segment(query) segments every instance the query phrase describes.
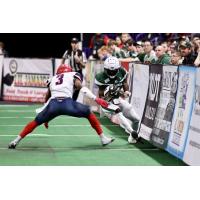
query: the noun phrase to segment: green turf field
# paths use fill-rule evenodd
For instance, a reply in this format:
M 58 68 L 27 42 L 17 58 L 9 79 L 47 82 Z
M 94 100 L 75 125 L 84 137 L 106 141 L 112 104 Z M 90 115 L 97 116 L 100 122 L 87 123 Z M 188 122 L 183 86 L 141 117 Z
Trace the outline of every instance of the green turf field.
M 82 119 L 65 116 L 58 117 L 49 123 L 49 130 L 45 129 L 43 125 L 36 129 L 23 140 L 15 150 L 7 149 L 8 143 L 15 138 L 27 122 L 31 121 L 35 116 L 35 109 L 42 105 L 0 105 L 0 166 L 80 166 L 155 166 L 159 165 L 176 166 L 181 166 L 185 165 L 182 161 L 172 156 L 168 153 L 155 147 L 143 140 L 144 144 L 141 143 L 133 145 L 128 144 L 127 140 L 127 136 L 122 129 L 115 125 L 105 118 L 100 119 L 104 132 L 116 138 L 116 139 L 113 143 L 106 147 L 102 147 L 99 139 L 94 130 L 90 127 L 89 123 L 86 119 Z

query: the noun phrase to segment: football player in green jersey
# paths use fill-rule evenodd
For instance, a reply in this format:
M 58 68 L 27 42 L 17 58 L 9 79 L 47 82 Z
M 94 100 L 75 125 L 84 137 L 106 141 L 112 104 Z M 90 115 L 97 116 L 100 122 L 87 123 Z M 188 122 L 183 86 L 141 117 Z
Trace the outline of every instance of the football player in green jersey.
M 115 57 L 110 56 L 106 59 L 104 63 L 104 71 L 97 74 L 96 73 L 95 79 L 95 83 L 99 88 L 99 97 L 104 98 L 107 102 L 108 100 L 109 104 L 108 108 L 102 108 L 103 113 L 107 116 L 114 114 L 117 114 L 117 116 L 119 120 L 120 126 L 125 129 L 125 131 L 129 134 L 128 141 L 130 143 L 136 143 L 138 139 L 138 131 L 139 117 L 135 111 L 133 107 L 126 99 L 129 98 L 130 94 L 128 85 L 127 80 L 127 75 L 128 75 L 127 71 L 123 68 L 121 66 L 118 59 Z M 132 127 L 130 122 L 130 121 L 132 122 Z

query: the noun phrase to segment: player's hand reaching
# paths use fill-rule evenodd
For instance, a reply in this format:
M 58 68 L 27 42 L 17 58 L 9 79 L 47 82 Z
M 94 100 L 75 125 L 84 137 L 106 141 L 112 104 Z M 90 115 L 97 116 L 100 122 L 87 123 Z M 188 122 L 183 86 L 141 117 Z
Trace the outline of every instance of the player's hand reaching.
M 95 101 L 97 101 L 95 102 L 103 107 L 107 108 L 108 107 L 108 103 L 104 100 L 100 98 L 96 97 Z

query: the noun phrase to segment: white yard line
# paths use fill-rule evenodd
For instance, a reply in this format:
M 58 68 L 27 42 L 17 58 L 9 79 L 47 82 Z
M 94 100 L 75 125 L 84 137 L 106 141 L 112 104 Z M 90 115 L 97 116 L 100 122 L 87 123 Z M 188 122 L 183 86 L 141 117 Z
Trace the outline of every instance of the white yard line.
M 104 150 L 117 151 L 158 151 L 161 149 L 153 148 L 154 149 L 148 148 L 139 148 L 141 149 L 133 148 L 117 148 L 103 147 L 99 146 L 101 147 L 95 147 L 97 148 L 91 147 L 36 147 L 38 148 L 34 147 L 17 147 L 15 151 L 18 150 L 46 150 L 50 149 L 50 150 L 54 149 L 52 150 L 63 150 L 61 149 L 66 150 L 102 150 L 106 149 Z M 2 148 L 4 147 L 0 148 L 0 150 L 8 150 L 8 148 Z M 12 151 L 11 149 L 10 151 Z

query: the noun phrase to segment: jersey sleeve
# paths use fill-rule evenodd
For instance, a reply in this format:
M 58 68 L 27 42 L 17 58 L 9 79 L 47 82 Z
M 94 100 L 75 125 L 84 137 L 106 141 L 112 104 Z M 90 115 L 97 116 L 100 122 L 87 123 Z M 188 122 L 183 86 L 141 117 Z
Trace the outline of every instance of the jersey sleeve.
M 106 86 L 107 84 L 106 85 L 105 80 L 103 72 L 96 74 L 95 79 L 95 84 L 98 86 Z

